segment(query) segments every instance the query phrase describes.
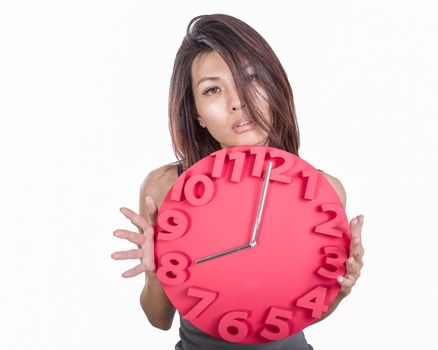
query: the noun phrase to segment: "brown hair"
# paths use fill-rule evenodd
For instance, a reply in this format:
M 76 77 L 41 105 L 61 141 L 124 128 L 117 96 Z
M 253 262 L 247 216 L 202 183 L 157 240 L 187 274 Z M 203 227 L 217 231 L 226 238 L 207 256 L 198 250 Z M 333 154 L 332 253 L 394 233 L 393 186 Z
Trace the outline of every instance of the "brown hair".
M 200 159 L 221 148 L 218 142 L 211 136 L 207 130 L 201 127 L 196 120 L 197 114 L 192 88 L 192 82 L 191 71 L 192 63 L 197 56 L 214 50 L 218 52 L 228 65 L 233 75 L 240 99 L 245 102 L 250 118 L 263 130 L 267 132 L 269 146 L 279 148 L 298 155 L 299 143 L 299 133 L 294 106 L 292 90 L 286 74 L 279 60 L 265 39 L 251 27 L 242 21 L 229 15 L 219 14 L 195 16 L 190 22 L 187 28 L 187 33 L 176 55 L 169 91 L 169 126 L 175 153 L 178 159 L 183 160 L 186 166 L 190 166 Z M 272 115 L 271 126 L 267 124 L 256 104 L 254 97 L 257 91 L 248 79 L 243 67 L 248 64 L 253 67 L 260 85 L 265 90 Z

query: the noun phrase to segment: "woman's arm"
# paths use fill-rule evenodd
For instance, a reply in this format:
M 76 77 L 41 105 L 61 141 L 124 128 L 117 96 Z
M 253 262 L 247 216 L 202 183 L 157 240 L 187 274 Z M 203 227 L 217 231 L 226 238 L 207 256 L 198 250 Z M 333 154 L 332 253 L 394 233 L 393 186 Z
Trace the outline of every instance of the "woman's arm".
M 363 259 L 364 250 L 361 241 L 361 233 L 363 222 L 363 215 L 360 215 L 350 221 L 351 242 L 350 247 L 350 255 L 346 263 L 347 267 L 346 276 L 338 276 L 338 283 L 342 286 L 340 291 L 335 299 L 332 303 L 329 308 L 317 322 L 318 322 L 330 315 L 338 306 L 341 302 L 351 291 L 357 280 L 360 276 L 360 272 L 363 265 Z M 326 173 L 323 173 L 334 188 L 338 195 L 345 209 L 346 206 L 346 192 L 341 182 L 336 178 Z
M 140 304 L 151 325 L 160 329 L 167 330 L 171 327 L 175 313 L 175 309 L 169 301 L 162 288 L 155 271 L 145 271 L 145 284 L 140 296 Z M 150 173 L 143 182 L 140 189 L 139 212 L 142 217 L 152 226 L 154 226 L 159 207 L 167 191 L 176 179 L 174 167 L 170 166 L 165 166 Z
M 175 310 L 167 298 L 162 289 L 159 281 L 156 276 L 156 266 L 154 256 L 154 226 L 159 207 L 167 191 L 171 186 L 177 177 L 175 166 L 169 165 L 160 168 L 151 172 L 142 184 L 140 191 L 140 205 L 139 214 L 128 208 L 120 208 L 120 211 L 130 220 L 133 225 L 137 227 L 138 232 L 122 229 L 118 229 L 114 231 L 114 235 L 119 238 L 127 240 L 136 245 L 136 249 L 125 250 L 112 253 L 111 257 L 116 260 L 135 260 L 140 259 L 140 263 L 123 273 L 122 276 L 128 278 L 136 276 L 145 273 L 146 282 L 140 297 L 140 303 L 150 323 L 155 327 L 165 330 L 171 328 Z
M 140 303 L 142 308 L 150 323 L 155 327 L 164 330 L 170 329 L 174 318 L 175 310 L 164 293 L 160 283 L 155 273 L 148 272 L 146 275 L 146 282 L 140 296 Z

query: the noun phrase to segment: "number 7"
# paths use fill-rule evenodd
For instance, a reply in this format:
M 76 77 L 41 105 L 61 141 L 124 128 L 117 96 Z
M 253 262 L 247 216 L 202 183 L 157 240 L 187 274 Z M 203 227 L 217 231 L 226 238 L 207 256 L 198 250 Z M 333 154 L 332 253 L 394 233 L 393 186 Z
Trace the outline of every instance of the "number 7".
M 194 287 L 190 287 L 187 292 L 187 295 L 202 299 L 198 303 L 189 310 L 183 317 L 187 320 L 191 320 L 196 318 L 214 302 L 218 295 L 218 292 L 213 292 L 215 291 L 201 289 Z

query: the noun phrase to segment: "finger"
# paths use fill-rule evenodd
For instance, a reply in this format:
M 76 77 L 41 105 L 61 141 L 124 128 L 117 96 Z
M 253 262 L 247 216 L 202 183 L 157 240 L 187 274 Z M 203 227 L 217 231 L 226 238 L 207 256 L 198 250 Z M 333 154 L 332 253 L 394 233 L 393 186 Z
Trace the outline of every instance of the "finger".
M 355 279 L 348 275 L 344 276 L 338 276 L 337 280 L 338 282 L 342 287 L 341 289 L 342 291 L 347 293 L 348 294 L 351 290 L 355 283 Z
M 155 225 L 158 209 L 152 197 L 148 196 L 145 198 L 147 211 L 150 219 L 150 223 L 152 226 Z
M 130 231 L 121 229 L 116 230 L 112 233 L 117 237 L 125 239 L 135 244 L 140 247 L 144 244 L 144 239 L 145 241 L 144 235 Z
M 147 271 L 146 266 L 147 265 L 142 264 L 138 264 L 133 268 L 124 272 L 122 275 L 122 277 L 127 278 L 133 277 L 138 275 L 146 271 Z
M 354 258 L 352 257 L 350 257 L 347 261 L 347 275 L 352 276 L 353 276 L 356 281 L 360 276 L 360 272 L 361 268 L 356 262 Z
M 350 225 L 351 239 L 351 243 L 354 244 L 361 242 L 361 232 L 363 224 L 364 217 L 363 215 L 359 215 L 351 220 Z
M 138 259 L 142 258 L 143 254 L 142 250 L 138 249 L 134 249 L 126 251 L 121 251 L 115 252 L 111 254 L 111 257 L 116 260 Z
M 156 272 L 156 267 L 153 255 L 149 255 L 145 257 L 144 257 L 142 261 L 142 263 L 145 267 L 146 270 L 144 271 L 151 272 Z
M 143 217 L 130 209 L 125 207 L 121 207 L 120 210 L 131 222 L 133 224 L 137 227 L 140 233 L 142 233 L 146 231 L 150 231 L 151 227 Z
M 363 261 L 364 249 L 362 243 L 360 239 L 355 242 L 353 237 L 350 246 L 350 254 L 349 252 L 350 257 L 352 256 L 359 265 L 363 265 Z
M 363 261 L 364 249 L 361 243 L 360 243 L 353 245 L 350 249 L 350 257 L 353 257 L 355 261 L 359 266 L 363 266 Z

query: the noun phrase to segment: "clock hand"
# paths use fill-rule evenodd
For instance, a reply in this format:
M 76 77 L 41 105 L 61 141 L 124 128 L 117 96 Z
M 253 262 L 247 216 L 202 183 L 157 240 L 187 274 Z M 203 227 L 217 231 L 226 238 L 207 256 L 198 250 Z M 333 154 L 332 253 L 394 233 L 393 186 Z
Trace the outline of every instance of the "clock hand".
M 199 259 L 194 262 L 197 263 L 201 263 L 219 257 L 236 252 L 247 248 L 250 248 L 251 246 L 250 244 L 246 244 L 241 246 L 224 251 L 216 254 Z
M 256 247 L 256 240 L 259 228 L 260 221 L 263 210 L 265 198 L 270 176 L 271 171 L 272 167 L 272 162 L 269 162 L 266 170 L 264 182 L 261 196 L 258 209 L 256 220 L 253 231 L 252 239 L 248 244 L 240 246 L 224 251 L 202 258 L 195 261 L 195 263 L 201 263 L 207 261 L 226 255 L 248 248 Z
M 250 247 L 255 247 L 257 243 L 256 239 L 258 234 L 261 217 L 263 212 L 265 199 L 268 186 L 269 182 L 270 175 L 272 167 L 272 162 L 269 162 L 266 170 L 264 182 L 261 197 L 259 203 L 259 205 L 256 219 L 255 223 L 251 240 L 249 243 Z

